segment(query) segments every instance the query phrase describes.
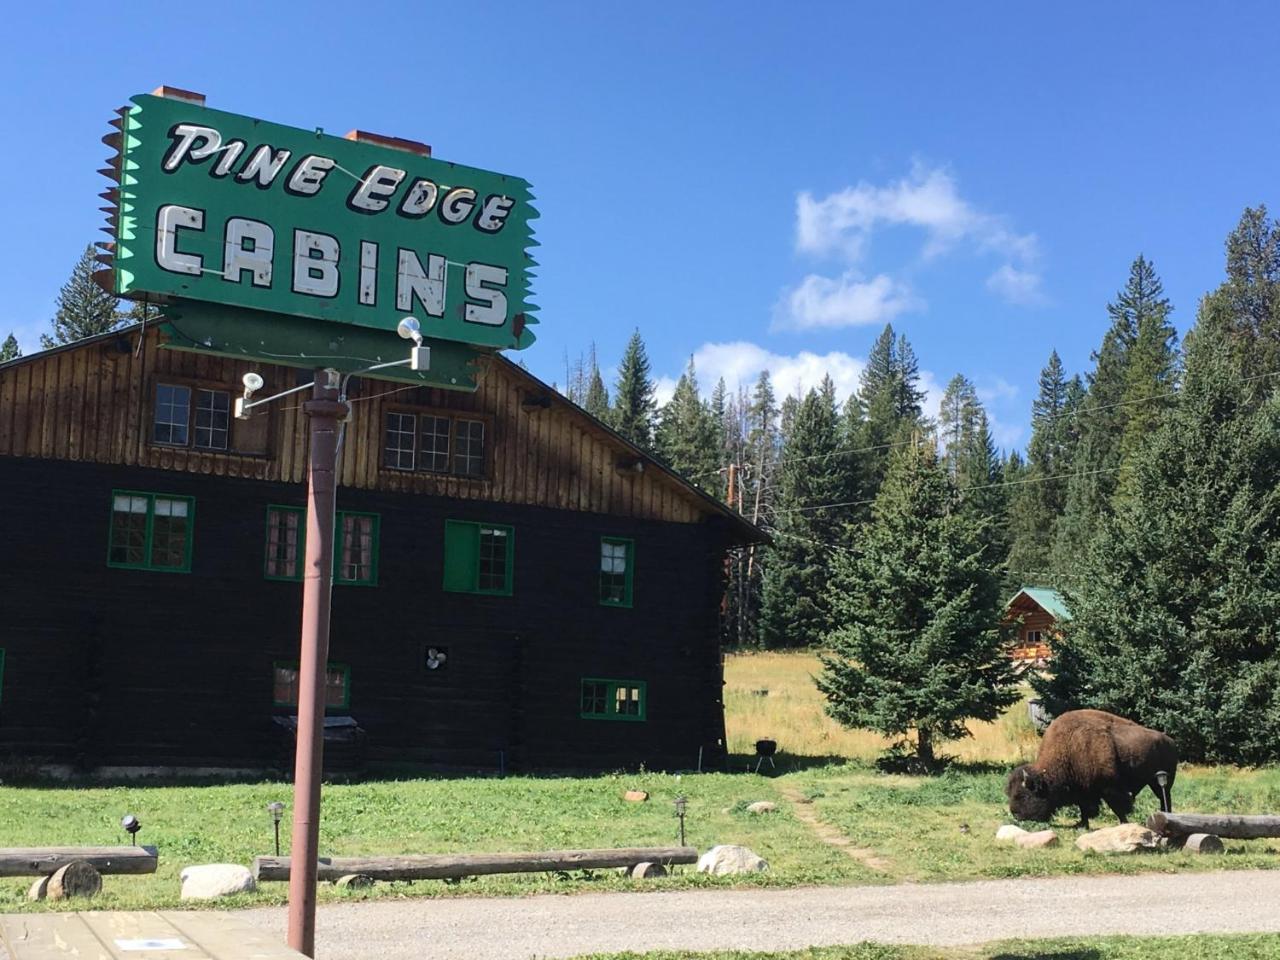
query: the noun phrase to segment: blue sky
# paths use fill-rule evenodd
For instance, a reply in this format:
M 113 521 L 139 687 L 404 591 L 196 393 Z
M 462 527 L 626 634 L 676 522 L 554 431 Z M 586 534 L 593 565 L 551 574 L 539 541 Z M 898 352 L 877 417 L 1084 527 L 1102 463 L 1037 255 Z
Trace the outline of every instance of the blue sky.
M 705 390 L 720 375 L 749 382 L 767 364 L 787 391 L 815 384 L 825 370 L 846 390 L 886 319 L 908 335 L 933 386 L 962 371 L 979 385 L 1005 445 L 1024 445 L 1036 375 L 1054 347 L 1071 371 L 1083 371 L 1106 325 L 1105 308 L 1139 251 L 1155 261 L 1185 331 L 1200 296 L 1222 278 L 1222 242 L 1246 204 L 1277 203 L 1277 7 L 1263 3 L 894 4 L 850 3 L 330 3 L 304 5 L 45 4 L 15 6 L 0 44 L 0 102 L 9 121 L 0 168 L 5 191 L 0 261 L 6 295 L 0 333 L 12 328 L 29 352 L 52 315 L 58 289 L 86 243 L 98 238 L 101 138 L 113 108 L 161 83 L 201 91 L 213 107 L 340 134 L 353 127 L 427 141 L 437 157 L 523 176 L 533 183 L 540 209 L 539 340 L 523 357 L 535 374 L 564 383 L 564 359 L 595 343 L 604 366 L 613 366 L 633 328 L 642 330 L 655 371 L 669 383 L 693 355 Z

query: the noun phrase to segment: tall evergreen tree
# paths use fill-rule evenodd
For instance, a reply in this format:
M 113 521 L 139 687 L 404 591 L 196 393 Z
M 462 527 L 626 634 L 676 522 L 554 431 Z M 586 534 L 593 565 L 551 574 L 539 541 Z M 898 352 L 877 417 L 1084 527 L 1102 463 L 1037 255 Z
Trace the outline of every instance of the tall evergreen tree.
M 15 335 L 11 332 L 0 347 L 0 363 L 19 358 L 23 355 Z
M 939 438 L 943 446 L 943 462 L 951 475 L 955 476 L 957 465 L 978 427 L 982 409 L 974 384 L 965 376 L 957 373 L 948 384 L 942 399 L 939 415 Z
M 903 738 L 915 732 L 915 755 L 925 766 L 934 766 L 937 742 L 967 736 L 966 719 L 993 720 L 1017 698 L 1012 670 L 996 629 L 1000 598 L 997 578 L 987 563 L 978 523 L 955 506 L 955 492 L 930 443 L 896 450 L 873 509 L 873 518 L 854 551 L 835 556 L 831 601 L 838 626 L 830 636 L 831 654 L 822 656 L 824 669 L 817 686 L 827 699 L 827 712 L 843 725 Z
M 1086 556 L 1067 596 L 1073 615 L 1056 650 L 1054 675 L 1033 681 L 1055 711 L 1076 706 L 1104 707 L 1170 733 L 1185 759 L 1256 764 L 1280 759 L 1280 434 L 1280 391 L 1257 392 L 1255 383 L 1243 379 L 1229 341 L 1233 332 L 1210 324 L 1198 329 L 1186 354 L 1185 380 L 1175 407 L 1135 455 L 1132 494 L 1119 502 Z
M 784 441 L 779 462 L 773 526 L 775 541 L 764 575 L 760 627 L 761 641 L 768 647 L 812 646 L 822 641 L 832 627 L 827 586 L 833 548 L 842 534 L 845 513 L 842 507 L 844 486 L 841 472 L 834 464 L 838 443 L 834 388 L 827 379 L 820 390 L 811 390 L 798 405 Z
M 641 336 L 636 329 L 629 341 L 620 364 L 618 379 L 615 386 L 612 425 L 622 436 L 644 449 L 649 450 L 653 449 L 653 425 L 656 409 L 655 386 L 650 376 L 650 365 Z
M 700 398 L 694 365 L 691 358 L 674 391 L 671 400 L 661 409 L 655 441 L 658 454 L 676 470 L 695 482 L 710 489 L 716 488 L 715 477 L 719 464 L 715 426 L 709 409 Z
M 53 336 L 41 335 L 41 344 L 44 350 L 113 330 L 126 321 L 119 311 L 119 300 L 106 292 L 92 280 L 96 267 L 94 247 L 88 246 L 74 268 L 71 276 L 57 297 L 57 312 L 52 322 Z
M 919 387 L 918 365 L 914 352 L 904 336 L 896 336 L 891 325 L 887 325 L 873 345 L 860 378 L 859 399 L 865 415 L 863 434 L 856 446 L 865 449 L 862 474 L 862 487 L 854 499 L 873 499 L 882 481 L 892 446 L 909 438 L 912 431 L 921 426 L 923 392 Z
M 1032 407 L 1032 436 L 1028 446 L 1027 473 L 1013 490 L 1010 507 L 1011 539 L 1009 559 L 1010 574 L 1024 583 L 1045 583 L 1051 580 L 1050 563 L 1057 527 L 1066 499 L 1066 473 L 1071 463 L 1075 440 L 1074 414 L 1084 392 L 1078 377 L 1067 381 L 1059 356 L 1054 350 L 1040 376 L 1038 395 Z
M 1247 208 L 1226 242 L 1227 280 L 1202 302 L 1195 333 L 1209 329 L 1224 332 L 1243 376 L 1268 378 L 1266 384 L 1272 384 L 1271 374 L 1280 369 L 1280 225 L 1268 217 L 1266 207 Z
M 598 366 L 593 366 L 589 378 L 583 405 L 585 410 L 593 416 L 602 421 L 609 422 L 611 417 L 610 399 Z

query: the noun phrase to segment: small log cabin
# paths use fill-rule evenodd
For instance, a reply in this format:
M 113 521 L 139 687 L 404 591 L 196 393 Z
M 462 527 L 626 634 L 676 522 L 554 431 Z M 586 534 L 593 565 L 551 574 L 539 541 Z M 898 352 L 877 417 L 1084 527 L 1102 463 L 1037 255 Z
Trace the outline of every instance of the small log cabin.
M 341 448 L 326 726 L 360 731 L 361 754 L 369 763 L 431 769 L 685 768 L 722 763 L 725 750 L 719 622 L 727 549 L 765 539 L 759 530 L 500 355 L 479 360 L 478 390 L 473 394 L 360 378 L 348 387 L 353 411 Z M 229 415 L 243 374 L 254 369 L 267 381 L 260 396 L 310 381 L 313 371 L 166 349 L 162 327 L 135 326 L 0 365 L 0 493 L 4 502 L 3 619 L 0 634 L 0 754 L 78 768 L 292 768 L 289 726 L 296 704 L 308 427 L 296 394 L 243 421 Z
M 1070 613 L 1061 595 L 1055 590 L 1038 587 L 1023 587 L 1006 604 L 1003 620 L 1005 626 L 1016 631 L 1016 637 L 1010 654 L 1015 661 L 1033 664 L 1044 664 L 1052 656 L 1051 646 L 1054 635 L 1058 632 L 1058 624 L 1070 620 Z

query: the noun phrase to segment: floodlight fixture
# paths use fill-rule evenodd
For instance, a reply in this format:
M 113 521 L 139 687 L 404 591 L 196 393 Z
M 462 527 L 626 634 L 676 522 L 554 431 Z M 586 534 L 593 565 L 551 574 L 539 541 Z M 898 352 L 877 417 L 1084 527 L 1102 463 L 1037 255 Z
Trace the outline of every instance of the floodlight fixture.
M 243 397 L 236 398 L 234 405 L 234 415 L 236 419 L 245 420 L 249 419 L 249 410 L 250 400 L 253 394 L 264 386 L 264 379 L 260 374 L 251 371 L 246 373 L 242 378 L 243 389 Z
M 416 346 L 422 346 L 423 338 L 419 321 L 414 316 L 406 316 L 400 320 L 397 326 L 397 333 L 401 338 L 413 340 Z

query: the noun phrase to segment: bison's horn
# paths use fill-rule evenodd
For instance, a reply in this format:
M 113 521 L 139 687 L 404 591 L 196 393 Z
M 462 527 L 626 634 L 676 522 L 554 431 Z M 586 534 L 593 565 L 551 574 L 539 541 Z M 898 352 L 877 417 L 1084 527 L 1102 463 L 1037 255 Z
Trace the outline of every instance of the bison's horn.
M 1029 776 L 1028 772 L 1024 770 L 1023 773 L 1023 781 L 1024 785 L 1029 785 Z

